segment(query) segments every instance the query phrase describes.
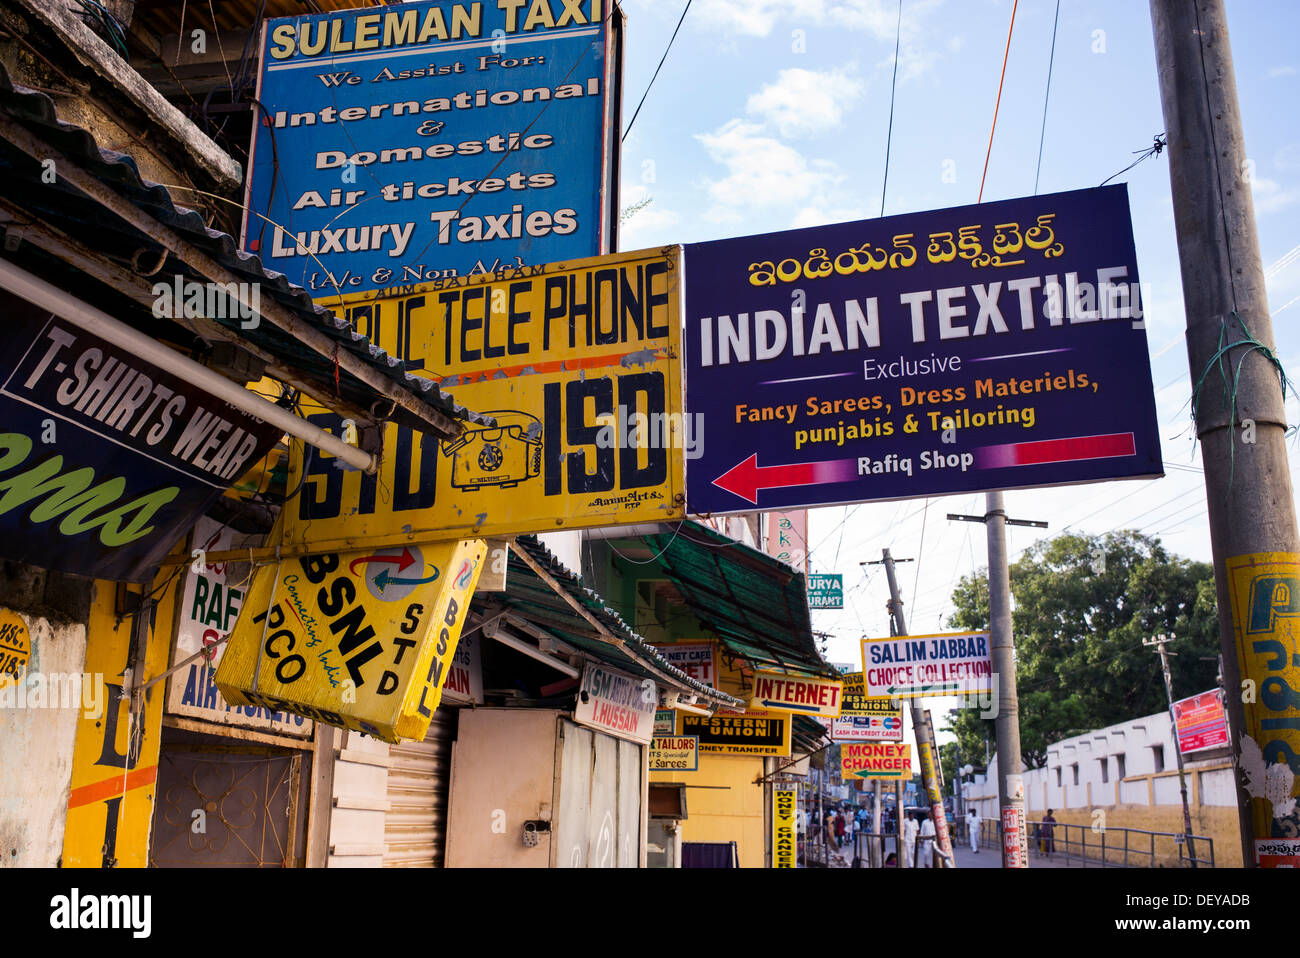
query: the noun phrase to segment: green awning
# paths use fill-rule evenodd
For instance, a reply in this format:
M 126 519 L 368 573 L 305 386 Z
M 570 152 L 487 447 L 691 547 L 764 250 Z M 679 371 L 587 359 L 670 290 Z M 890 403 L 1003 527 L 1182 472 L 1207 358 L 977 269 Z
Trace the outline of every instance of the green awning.
M 558 639 L 612 666 L 700 698 L 699 705 L 743 708 L 742 701 L 699 682 L 669 663 L 661 652 L 638 635 L 597 594 L 584 586 L 581 579 L 555 558 L 534 535 L 519 536 L 509 554 L 506 592 L 489 594 L 492 609 L 504 608 L 554 635 Z M 475 606 L 489 603 L 486 595 Z
M 811 629 L 805 576 L 781 561 L 719 533 L 701 523 L 686 520 L 679 528 L 664 527 L 662 532 L 641 537 L 657 557 L 657 564 L 672 582 L 700 623 L 715 633 L 733 657 L 744 658 L 758 668 L 772 668 L 838 678 L 840 673 L 822 658 Z

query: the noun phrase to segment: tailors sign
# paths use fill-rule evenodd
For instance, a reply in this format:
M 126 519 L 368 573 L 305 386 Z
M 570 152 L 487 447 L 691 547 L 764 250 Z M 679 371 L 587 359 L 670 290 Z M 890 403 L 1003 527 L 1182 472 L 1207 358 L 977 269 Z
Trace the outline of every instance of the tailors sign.
M 709 432 L 710 441 L 688 470 L 688 505 L 691 513 L 710 514 L 833 504 L 1162 475 L 1162 463 L 1126 187 L 1114 186 L 691 245 L 687 247 L 686 338 L 687 406 Z
M 913 698 L 934 695 L 965 695 L 992 691 L 991 645 L 988 632 L 971 632 L 870 639 L 861 641 L 866 692 L 869 697 Z
M 271 19 L 263 31 L 244 230 L 244 247 L 315 294 L 366 291 L 599 254 L 609 250 L 616 211 L 612 208 L 618 78 L 613 3 L 602 0 L 536 0 L 530 3 L 416 3 Z
M 699 740 L 697 736 L 657 735 L 650 740 L 648 763 L 649 771 L 696 771 L 698 767 Z

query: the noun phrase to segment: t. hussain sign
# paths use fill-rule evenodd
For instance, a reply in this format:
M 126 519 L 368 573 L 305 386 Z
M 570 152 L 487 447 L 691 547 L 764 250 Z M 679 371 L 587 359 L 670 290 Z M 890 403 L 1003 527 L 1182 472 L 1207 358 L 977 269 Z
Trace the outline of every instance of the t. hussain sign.
M 798 507 L 1153 476 L 1163 473 L 1126 188 L 1114 186 L 691 245 L 686 258 L 687 409 L 702 419 L 711 441 L 688 469 L 688 510 L 696 514 Z
M 658 698 L 655 683 L 648 679 L 641 679 L 590 661 L 584 671 L 574 718 L 577 723 L 644 744 L 649 744 L 652 739 Z

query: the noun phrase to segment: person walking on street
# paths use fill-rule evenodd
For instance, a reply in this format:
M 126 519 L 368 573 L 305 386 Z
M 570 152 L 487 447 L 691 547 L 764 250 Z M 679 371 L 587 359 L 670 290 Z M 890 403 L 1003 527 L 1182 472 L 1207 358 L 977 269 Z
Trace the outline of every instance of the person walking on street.
M 846 821 L 842 810 L 836 813 L 834 825 L 837 849 L 843 847 L 846 831 Z
M 903 821 L 904 868 L 915 868 L 916 856 L 916 846 L 919 828 L 918 822 L 913 814 L 906 814 Z
M 1042 820 L 1040 827 L 1040 835 L 1043 852 L 1049 858 L 1054 854 L 1054 826 L 1056 821 L 1053 815 L 1053 810 L 1049 809 L 1046 815 Z
M 934 851 L 934 844 L 936 832 L 934 823 L 930 817 L 922 813 L 922 819 L 919 830 L 918 839 L 918 867 L 929 868 L 933 867 Z
M 967 828 L 970 847 L 973 853 L 979 853 L 979 845 L 981 818 L 976 807 L 972 805 L 969 807 L 967 817 Z

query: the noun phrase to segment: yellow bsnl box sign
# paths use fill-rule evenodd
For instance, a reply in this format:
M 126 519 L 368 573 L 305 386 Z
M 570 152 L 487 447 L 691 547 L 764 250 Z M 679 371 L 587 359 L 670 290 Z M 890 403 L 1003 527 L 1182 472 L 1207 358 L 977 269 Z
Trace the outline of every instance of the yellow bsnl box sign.
M 377 477 L 341 470 L 331 456 L 296 446 L 290 469 L 291 489 L 306 475 L 302 492 L 285 517 L 285 543 L 327 548 L 539 532 L 679 519 L 684 516 L 683 449 L 698 440 L 683 417 L 679 339 L 682 290 L 679 246 L 437 281 L 319 301 L 347 318 L 361 334 L 407 362 L 412 373 L 431 379 L 467 408 L 493 417 L 494 428 L 470 424 L 457 440 L 441 443 L 390 423 L 386 428 L 382 461 Z M 338 434 L 341 419 L 323 411 L 308 418 Z
M 484 540 L 455 542 L 347 553 L 325 553 L 288 559 L 257 572 L 216 674 L 216 685 L 228 703 L 288 711 L 330 724 L 359 731 L 391 743 L 423 739 L 438 703 L 487 551 Z

